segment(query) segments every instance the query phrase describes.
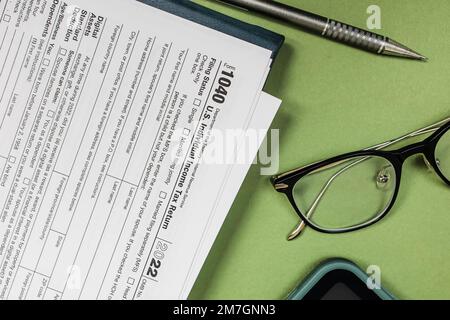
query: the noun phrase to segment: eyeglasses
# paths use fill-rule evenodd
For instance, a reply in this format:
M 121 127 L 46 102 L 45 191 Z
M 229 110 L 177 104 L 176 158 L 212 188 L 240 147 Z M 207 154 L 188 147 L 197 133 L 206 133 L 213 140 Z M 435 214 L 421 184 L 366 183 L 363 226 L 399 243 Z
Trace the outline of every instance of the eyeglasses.
M 411 156 L 421 154 L 427 166 L 435 171 L 446 184 L 450 186 L 450 117 L 437 123 L 390 141 L 356 152 L 346 154 L 313 164 L 273 177 L 272 184 L 277 191 L 285 194 L 298 215 L 301 221 L 289 236 L 287 240 L 293 240 L 308 226 L 320 232 L 336 234 L 354 231 L 370 226 L 384 218 L 393 207 L 399 191 L 403 164 Z M 389 151 L 383 150 L 396 144 L 426 134 L 432 134 L 423 141 L 412 144 L 397 150 Z

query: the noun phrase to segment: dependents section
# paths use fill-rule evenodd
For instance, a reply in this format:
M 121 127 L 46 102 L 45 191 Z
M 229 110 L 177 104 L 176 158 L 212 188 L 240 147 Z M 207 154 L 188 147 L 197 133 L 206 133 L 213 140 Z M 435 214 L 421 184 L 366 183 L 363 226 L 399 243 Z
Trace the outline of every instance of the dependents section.
M 123 299 L 140 298 L 135 294 L 144 283 L 146 290 L 153 290 L 149 282 L 158 280 L 149 274 L 152 260 L 147 257 L 162 253 L 170 255 L 170 247 L 176 245 L 176 240 L 163 237 L 164 224 L 173 219 L 169 204 L 174 196 L 173 191 L 187 165 L 188 154 L 197 143 L 201 148 L 199 123 L 207 106 L 208 96 L 221 65 L 216 59 L 151 31 L 131 28 L 94 13 L 54 0 L 35 8 L 36 15 L 18 23 L 20 11 L 0 23 L 0 57 L 7 59 L 0 77 L 0 86 L 5 88 L 0 94 L 0 133 L 2 137 L 0 148 L 0 299 Z M 33 28 L 24 28 L 28 22 Z
M 76 113 L 80 112 L 80 99 L 85 90 L 94 59 L 96 59 L 107 20 L 87 11 L 79 9 L 70 10 L 67 3 L 54 0 L 33 8 L 33 2 L 25 1 L 21 8 L 35 9 L 35 15 L 26 20 L 20 10 L 8 9 L 8 5 L 14 5 L 15 1 L 7 1 L 5 12 L 9 12 L 8 25 L 2 27 L 6 39 L 10 33 L 21 36 L 12 38 L 10 46 L 15 55 L 10 57 L 11 50 L 0 52 L 0 56 L 6 54 L 5 62 L 8 74 L 0 74 L 0 83 L 4 84 L 0 106 L 2 143 L 0 150 L 3 161 L 0 165 L 0 204 L 1 208 L 0 225 L 0 298 L 24 299 L 29 292 L 32 298 L 44 297 L 47 279 L 38 275 L 47 273 L 56 248 L 62 244 L 63 239 L 50 232 L 51 217 L 56 213 L 57 200 L 63 192 L 68 177 L 57 170 L 58 164 L 65 160 L 62 149 L 68 134 L 77 123 L 74 119 Z M 32 285 L 36 286 L 41 283 L 36 293 L 30 290 Z M 42 229 L 42 219 L 47 221 Z M 3 16 L 2 23 L 7 22 Z

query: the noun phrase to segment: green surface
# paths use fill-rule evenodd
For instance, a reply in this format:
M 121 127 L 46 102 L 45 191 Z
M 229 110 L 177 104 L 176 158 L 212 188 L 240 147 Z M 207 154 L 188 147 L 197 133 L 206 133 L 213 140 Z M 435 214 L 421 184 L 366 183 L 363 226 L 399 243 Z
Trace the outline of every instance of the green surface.
M 382 8 L 382 28 L 379 32 L 407 45 L 429 57 L 430 61 L 426 63 L 376 56 L 324 40 L 286 25 L 206 0 L 196 2 L 245 21 L 260 25 L 286 35 L 286 42 L 272 72 L 265 90 L 285 101 L 272 127 L 281 129 L 280 154 L 281 172 L 318 160 L 378 143 L 439 120 L 450 114 L 450 2 L 446 0 L 377 0 L 282 0 L 286 3 L 364 27 L 368 16 L 366 10 L 369 5 L 376 4 Z M 308 230 L 294 242 L 286 242 L 286 235 L 297 222 L 297 218 L 284 196 L 274 192 L 267 177 L 260 176 L 258 166 L 251 169 L 191 294 L 190 299 L 281 299 L 322 260 L 332 257 L 342 257 L 354 261 L 364 269 L 370 265 L 379 265 L 382 272 L 382 285 L 400 299 L 450 299 L 450 215 L 449 208 L 450 190 L 444 185 L 418 159 L 411 159 L 404 168 L 401 192 L 395 208 L 382 222 L 365 230 L 343 235 L 327 235 Z

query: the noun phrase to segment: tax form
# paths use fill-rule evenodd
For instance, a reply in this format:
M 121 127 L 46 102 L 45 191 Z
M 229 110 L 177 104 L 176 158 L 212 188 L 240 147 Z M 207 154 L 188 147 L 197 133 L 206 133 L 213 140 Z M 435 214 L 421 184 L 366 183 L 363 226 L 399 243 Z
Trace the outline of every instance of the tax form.
M 208 226 L 219 195 L 230 174 L 230 165 L 204 165 L 198 162 L 207 147 L 210 130 L 245 129 L 252 123 L 271 61 L 270 51 L 132 0 L 0 0 L 0 9 L 0 215 L 0 299 L 185 299 L 223 219 L 219 219 L 212 229 Z M 208 237 L 208 245 L 203 244 L 206 230 L 215 230 Z M 246 176 L 241 169 L 238 177 Z

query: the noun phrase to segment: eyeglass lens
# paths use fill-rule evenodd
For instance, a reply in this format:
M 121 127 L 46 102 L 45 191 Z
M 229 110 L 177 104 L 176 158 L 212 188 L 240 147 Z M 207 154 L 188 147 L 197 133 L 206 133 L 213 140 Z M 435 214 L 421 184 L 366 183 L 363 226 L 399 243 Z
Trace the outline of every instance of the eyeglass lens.
M 312 172 L 299 180 L 293 188 L 293 195 L 296 206 L 300 211 L 313 225 L 326 230 L 339 230 L 363 225 L 379 217 L 387 210 L 394 198 L 397 180 L 395 168 L 390 161 L 382 157 L 374 156 L 365 156 L 343 160 Z M 450 136 L 446 144 L 447 152 L 450 148 Z

